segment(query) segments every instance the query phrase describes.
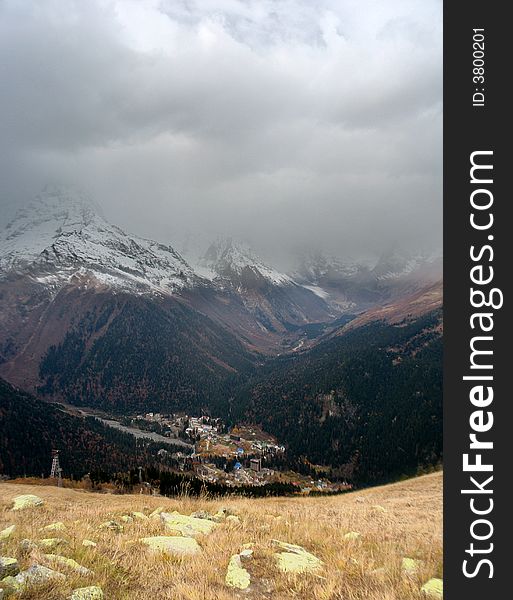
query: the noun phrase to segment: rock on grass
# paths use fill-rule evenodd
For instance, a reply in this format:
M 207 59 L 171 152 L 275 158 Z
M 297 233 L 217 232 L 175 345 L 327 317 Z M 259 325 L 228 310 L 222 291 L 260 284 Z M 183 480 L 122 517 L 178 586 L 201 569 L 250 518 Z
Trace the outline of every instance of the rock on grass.
M 0 531 L 0 542 L 5 541 L 7 541 L 11 537 L 16 527 L 14 524 Z
M 153 550 L 160 551 L 173 555 L 191 555 L 198 554 L 201 550 L 201 548 L 195 539 L 190 537 L 170 536 L 155 536 L 151 537 L 143 538 L 139 540 L 139 541 L 148 546 Z
M 14 511 L 18 511 L 42 506 L 44 503 L 43 499 L 35 495 L 28 494 L 24 495 L 21 495 L 14 498 L 12 510 Z
M 12 557 L 6 557 L 0 556 L 0 579 L 3 579 L 4 577 L 17 575 L 19 572 L 19 565 L 17 559 Z
M 443 597 L 443 580 L 436 578 L 431 578 L 427 583 L 422 586 L 421 592 L 425 598 L 432 600 L 441 600 Z
M 278 569 L 283 572 L 296 573 L 300 573 L 313 572 L 319 569 L 323 565 L 322 561 L 312 554 L 306 551 L 303 547 L 276 540 L 273 540 L 273 543 L 286 551 L 278 553 L 275 556 L 277 563 Z
M 185 536 L 195 536 L 201 534 L 206 535 L 212 532 L 212 530 L 218 525 L 213 521 L 207 520 L 181 514 L 177 512 L 171 513 L 162 513 L 161 518 L 167 529 L 169 530 L 178 532 Z
M 251 582 L 250 574 L 246 569 L 242 567 L 240 555 L 236 554 L 236 555 L 231 556 L 227 569 L 225 580 L 226 584 L 231 587 L 243 590 L 248 588 Z
M 70 600 L 103 600 L 104 596 L 103 592 L 101 588 L 97 586 L 89 586 L 75 589 L 71 595 Z
M 83 566 L 78 563 L 73 559 L 58 555 L 54 554 L 45 554 L 44 557 L 46 560 L 57 565 L 68 569 L 81 576 L 90 576 L 94 573 L 89 569 Z

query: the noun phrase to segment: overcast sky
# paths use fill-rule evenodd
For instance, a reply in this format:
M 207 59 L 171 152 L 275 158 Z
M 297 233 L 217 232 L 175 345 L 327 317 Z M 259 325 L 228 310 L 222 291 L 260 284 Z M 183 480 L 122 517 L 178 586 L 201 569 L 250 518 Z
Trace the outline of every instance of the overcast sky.
M 441 2 L 437 0 L 71 0 L 0 0 L 0 196 L 4 223 L 16 207 L 38 192 L 47 182 L 73 183 L 86 188 L 102 207 L 109 220 L 132 232 L 172 244 L 189 231 L 194 235 L 236 235 L 276 255 L 299 247 L 320 245 L 332 252 L 356 254 L 379 250 L 395 241 L 407 246 L 439 246 L 441 238 L 442 110 L 442 59 Z

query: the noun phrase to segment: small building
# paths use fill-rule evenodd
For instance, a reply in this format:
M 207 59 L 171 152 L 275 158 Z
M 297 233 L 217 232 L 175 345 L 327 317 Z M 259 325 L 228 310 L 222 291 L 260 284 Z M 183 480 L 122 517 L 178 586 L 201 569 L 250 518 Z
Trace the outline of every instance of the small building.
M 254 459 L 250 459 L 250 469 L 257 472 L 260 472 L 262 467 L 261 459 L 259 458 L 252 458 Z

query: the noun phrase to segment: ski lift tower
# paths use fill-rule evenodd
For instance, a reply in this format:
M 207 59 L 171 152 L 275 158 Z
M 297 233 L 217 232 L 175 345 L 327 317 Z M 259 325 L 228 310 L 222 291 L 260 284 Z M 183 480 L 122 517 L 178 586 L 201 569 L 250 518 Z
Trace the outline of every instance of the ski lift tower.
M 60 465 L 59 458 L 59 450 L 52 450 L 52 464 L 50 477 L 55 479 L 56 477 L 58 487 L 62 487 L 62 469 Z

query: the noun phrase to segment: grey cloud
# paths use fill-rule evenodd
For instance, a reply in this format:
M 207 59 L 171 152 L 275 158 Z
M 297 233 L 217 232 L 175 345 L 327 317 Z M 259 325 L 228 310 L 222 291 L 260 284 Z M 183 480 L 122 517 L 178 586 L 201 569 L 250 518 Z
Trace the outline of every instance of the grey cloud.
M 172 243 L 187 231 L 207 235 L 227 234 L 249 237 L 258 248 L 282 256 L 300 245 L 322 246 L 337 253 L 375 251 L 395 240 L 408 246 L 441 244 L 441 136 L 442 120 L 441 3 L 437 1 L 373 1 L 239 0 L 165 1 L 149 0 L 49 0 L 45 3 L 4 0 L 0 5 L 0 112 L 1 200 L 5 216 L 48 181 L 74 182 L 92 191 L 110 220 L 131 231 Z

